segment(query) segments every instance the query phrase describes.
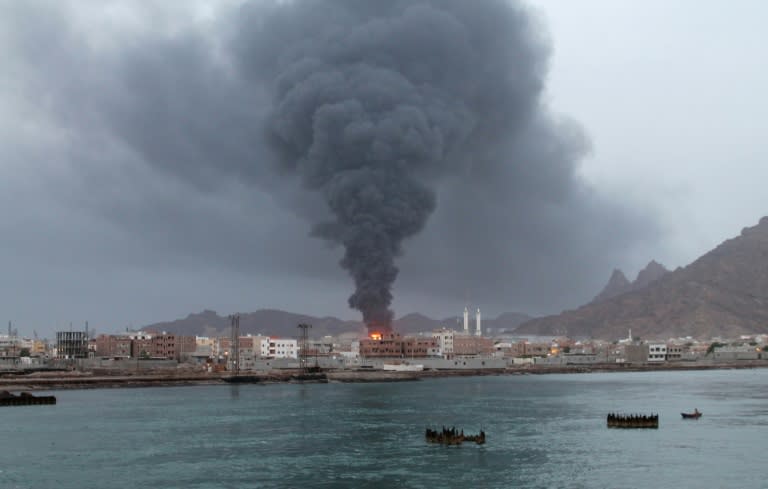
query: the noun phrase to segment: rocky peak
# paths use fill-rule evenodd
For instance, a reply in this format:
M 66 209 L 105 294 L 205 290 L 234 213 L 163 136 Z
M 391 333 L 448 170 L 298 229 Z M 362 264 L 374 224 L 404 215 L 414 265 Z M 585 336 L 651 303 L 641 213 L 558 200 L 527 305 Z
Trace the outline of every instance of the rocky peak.
M 632 289 L 635 290 L 645 287 L 670 272 L 665 267 L 654 260 L 652 260 L 644 269 L 639 272 L 636 279 L 632 284 Z
M 608 282 L 600 293 L 593 299 L 593 303 L 601 302 L 610 298 L 621 294 L 630 290 L 631 284 L 622 271 L 618 269 L 614 269 Z

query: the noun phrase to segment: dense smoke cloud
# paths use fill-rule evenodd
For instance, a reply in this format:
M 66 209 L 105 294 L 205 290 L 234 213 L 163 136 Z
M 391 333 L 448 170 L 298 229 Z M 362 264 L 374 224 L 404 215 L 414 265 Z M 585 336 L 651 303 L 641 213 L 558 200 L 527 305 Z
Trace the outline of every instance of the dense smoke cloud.
M 18 62 L 18 83 L 53 125 L 66 128 L 65 157 L 91 190 L 82 205 L 132 230 L 162 229 L 165 245 L 236 269 L 337 277 L 326 264 L 334 254 L 321 246 L 308 247 L 287 211 L 310 223 L 309 234 L 343 247 L 342 265 L 356 283 L 348 304 L 361 311 L 367 323 L 389 323 L 393 288 L 401 267 L 398 294 L 432 298 L 441 305 L 469 300 L 494 305 L 497 310 L 521 308 L 534 313 L 576 303 L 593 295 L 608 272 L 643 238 L 653 238 L 653 226 L 642 216 L 595 193 L 579 180 L 576 167 L 590 145 L 577 124 L 552 116 L 543 100 L 549 48 L 537 19 L 523 6 L 509 1 L 319 1 L 248 2 L 241 5 L 221 4 L 203 24 L 162 2 L 141 4 L 137 17 L 154 21 L 112 32 L 99 29 L 84 37 L 77 4 L 32 2 L 17 6 L 3 24 Z M 216 235 L 241 236 L 236 246 L 200 233 L 203 215 L 190 212 L 189 200 L 227 202 L 214 205 Z M 175 204 L 159 190 L 148 193 L 138 180 L 153 173 L 177 180 L 184 189 Z M 102 186 L 106 180 L 115 188 L 127 171 L 135 197 L 115 200 Z M 182 215 L 183 219 L 163 218 L 156 209 L 170 209 L 164 215 Z
M 299 173 L 306 188 L 322 193 L 334 220 L 317 223 L 313 234 L 343 245 L 346 252 L 340 264 L 354 277 L 356 289 L 348 304 L 362 312 L 365 323 L 387 328 L 391 320 L 391 288 L 399 271 L 393 262 L 402 252 L 403 240 L 421 231 L 435 207 L 435 180 L 442 175 L 465 171 L 480 145 L 499 145 L 499 138 L 513 136 L 519 124 L 531 117 L 541 88 L 536 60 L 540 55 L 528 31 L 528 18 L 503 2 L 488 2 L 469 8 L 465 2 L 397 2 L 383 7 L 379 2 L 333 2 L 299 2 L 285 5 L 263 18 L 260 6 L 244 10 L 237 52 L 251 77 L 264 82 L 274 96 L 274 106 L 268 120 L 268 134 L 284 168 Z M 258 19 L 262 27 L 250 29 Z

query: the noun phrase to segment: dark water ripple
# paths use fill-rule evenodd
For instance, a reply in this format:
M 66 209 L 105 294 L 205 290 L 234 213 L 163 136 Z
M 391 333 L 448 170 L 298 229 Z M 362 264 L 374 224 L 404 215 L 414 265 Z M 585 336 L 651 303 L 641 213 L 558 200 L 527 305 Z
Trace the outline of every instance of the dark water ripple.
M 432 379 L 414 383 L 243 386 L 214 386 L 57 392 L 59 405 L 4 408 L 0 432 L 0 488 L 304 488 L 519 488 L 768 488 L 764 467 L 768 414 L 768 370 L 729 370 L 702 372 L 662 372 Z M 489 434 L 486 446 L 445 447 L 425 444 L 422 430 L 443 425 L 464 428 L 468 433 L 483 429 Z M 608 430 L 604 418 L 608 412 L 659 413 L 659 430 Z M 700 420 L 682 420 L 679 413 L 696 407 L 705 414 Z

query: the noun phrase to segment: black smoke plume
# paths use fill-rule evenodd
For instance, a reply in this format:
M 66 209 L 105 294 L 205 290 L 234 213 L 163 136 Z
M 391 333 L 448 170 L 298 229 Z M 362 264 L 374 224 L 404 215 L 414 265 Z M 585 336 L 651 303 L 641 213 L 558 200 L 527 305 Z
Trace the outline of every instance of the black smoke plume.
M 24 96 L 23 122 L 31 113 L 39 124 L 19 124 L 19 128 L 50 128 L 55 137 L 37 137 L 29 146 L 45 168 L 54 160 L 71 173 L 72 185 L 56 180 L 51 187 L 63 204 L 127 231 L 158 261 L 213 265 L 254 279 L 254 290 L 273 282 L 324 283 L 326 297 L 337 297 L 339 273 L 331 250 L 307 244 L 305 221 L 311 223 L 311 234 L 344 248 L 341 264 L 355 280 L 355 291 L 349 301 L 372 327 L 387 330 L 395 284 L 399 306 L 446 316 L 469 300 L 499 312 L 517 309 L 536 315 L 578 305 L 594 296 L 609 271 L 627 260 L 642 242 L 654 239 L 659 229 L 640 211 L 585 184 L 577 168 L 591 145 L 577 124 L 552 114 L 543 95 L 550 46 L 538 18 L 524 5 L 509 0 L 263 0 L 208 3 L 212 15 L 202 22 L 184 2 L 151 1 L 123 3 L 130 15 L 124 23 L 113 17 L 112 2 L 28 1 L 5 4 L 0 20 L 9 91 Z M 300 292 L 286 302 L 305 308 Z
M 468 171 L 479 146 L 493 146 L 515 134 L 534 114 L 541 90 L 541 48 L 535 38 L 528 15 L 506 1 L 406 1 L 384 2 L 374 0 L 291 2 L 275 5 L 267 16 L 261 6 L 245 10 L 238 39 L 240 59 L 248 73 L 266 84 L 274 102 L 267 123 L 268 138 L 284 169 L 299 174 L 307 191 L 320 192 L 331 212 L 332 220 L 315 223 L 313 234 L 343 246 L 345 251 L 341 264 L 354 278 L 356 289 L 348 305 L 361 311 L 368 328 L 390 329 L 392 288 L 399 271 L 394 260 L 403 253 L 403 241 L 421 231 L 436 206 L 435 182 L 442 177 Z

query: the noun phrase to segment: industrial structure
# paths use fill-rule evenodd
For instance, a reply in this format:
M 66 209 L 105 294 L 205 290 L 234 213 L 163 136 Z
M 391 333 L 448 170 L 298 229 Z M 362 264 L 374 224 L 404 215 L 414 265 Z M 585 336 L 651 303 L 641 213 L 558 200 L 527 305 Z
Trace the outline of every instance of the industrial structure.
M 60 331 L 56 333 L 56 357 L 60 359 L 77 359 L 88 358 L 88 333 L 85 331 Z

